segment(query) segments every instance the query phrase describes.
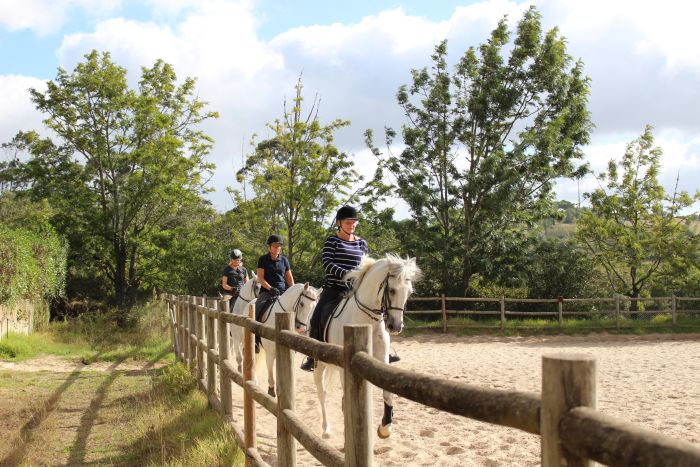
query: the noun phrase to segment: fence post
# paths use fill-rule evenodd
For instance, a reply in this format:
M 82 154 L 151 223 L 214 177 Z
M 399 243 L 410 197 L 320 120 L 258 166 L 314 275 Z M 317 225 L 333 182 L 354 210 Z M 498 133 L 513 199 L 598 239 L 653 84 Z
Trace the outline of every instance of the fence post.
M 292 331 L 294 314 L 290 312 L 279 312 L 275 314 L 276 338 L 276 373 L 278 405 L 277 430 L 277 451 L 278 467 L 294 467 L 296 463 L 296 448 L 294 436 L 286 429 L 283 419 L 285 410 L 295 410 L 295 381 L 293 367 L 293 353 L 289 348 L 280 344 L 278 338 L 283 330 Z
M 671 297 L 672 299 L 672 325 L 675 326 L 677 321 L 677 317 L 676 298 L 675 293 L 673 293 Z
M 215 394 L 216 384 L 216 364 L 213 357 L 209 351 L 216 349 L 216 340 L 215 319 L 206 313 L 205 318 L 206 327 L 207 357 L 207 395 L 210 397 Z M 215 299 L 204 299 L 207 311 L 215 310 L 217 307 Z
M 179 324 L 181 324 L 180 318 L 176 312 L 175 302 L 172 299 L 173 295 L 167 294 L 161 297 L 164 298 L 168 315 L 171 322 L 171 337 L 177 360 L 184 361 L 184 355 L 181 343 Z
M 441 295 L 441 307 L 442 315 L 443 329 L 443 333 L 447 333 L 447 327 L 446 306 L 445 295 L 443 292 Z
M 616 328 L 620 330 L 620 295 L 616 294 L 615 300 L 616 304 Z
M 554 354 L 543 356 L 542 367 L 542 387 L 540 424 L 541 442 L 541 466 L 546 467 L 558 467 L 562 465 L 573 466 L 594 466 L 593 462 L 575 455 L 566 450 L 561 444 L 559 425 L 562 415 L 571 409 L 579 406 L 596 407 L 596 362 L 595 357 L 583 354 Z
M 189 365 L 192 370 L 194 370 L 197 362 L 195 341 L 196 337 L 196 321 L 195 298 L 190 296 L 184 297 L 187 301 L 186 308 L 187 324 L 188 359 Z
M 230 354 L 230 349 L 228 323 L 223 320 L 223 316 L 228 310 L 228 302 L 221 300 L 217 300 L 219 315 L 218 321 L 219 349 L 219 365 L 220 387 L 220 394 L 224 418 L 232 414 L 232 391 L 231 380 L 224 363 L 229 360 Z
M 559 327 L 562 328 L 563 326 L 563 297 L 559 295 L 558 300 L 558 309 Z
M 502 333 L 504 332 L 505 328 L 505 299 L 504 295 L 501 295 L 500 300 L 500 328 Z
M 256 447 L 256 436 L 255 407 L 251 396 L 248 391 L 244 389 L 244 442 L 246 450 Z M 249 381 L 253 380 L 254 364 L 254 356 L 253 352 L 254 344 L 254 334 L 246 327 L 244 334 L 243 376 L 245 381 Z M 251 303 L 248 307 L 248 316 L 250 320 L 255 320 L 255 304 Z M 246 454 L 246 465 L 252 465 L 248 459 Z
M 345 435 L 345 466 L 366 466 L 373 465 L 373 446 L 374 434 L 372 430 L 372 409 L 371 388 L 368 382 L 360 376 L 354 374 L 351 369 L 351 359 L 357 353 L 362 351 L 372 355 L 371 334 L 371 327 L 367 325 L 345 325 L 344 330 L 344 413 Z
M 197 358 L 197 381 L 199 387 L 204 377 L 204 356 L 200 344 L 203 339 L 204 334 L 202 316 L 198 310 L 198 306 L 201 306 L 202 300 L 198 297 L 194 297 L 195 304 L 193 313 L 195 317 L 195 351 Z

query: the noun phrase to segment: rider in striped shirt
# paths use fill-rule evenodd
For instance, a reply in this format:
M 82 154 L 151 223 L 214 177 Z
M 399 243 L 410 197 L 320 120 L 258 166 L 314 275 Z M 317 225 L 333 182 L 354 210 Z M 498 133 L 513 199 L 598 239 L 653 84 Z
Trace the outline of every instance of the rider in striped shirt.
M 329 237 L 325 240 L 322 256 L 322 262 L 324 267 L 325 279 L 323 290 L 311 319 L 310 333 L 311 337 L 320 340 L 322 336 L 322 327 L 330 314 L 343 295 L 349 290 L 349 286 L 343 279 L 348 272 L 358 267 L 363 255 L 368 255 L 368 246 L 365 240 L 355 235 L 354 231 L 358 223 L 358 214 L 356 209 L 350 206 L 343 206 L 337 212 L 336 216 L 337 234 Z M 308 371 L 313 370 L 314 362 L 313 357 L 308 357 L 301 368 Z

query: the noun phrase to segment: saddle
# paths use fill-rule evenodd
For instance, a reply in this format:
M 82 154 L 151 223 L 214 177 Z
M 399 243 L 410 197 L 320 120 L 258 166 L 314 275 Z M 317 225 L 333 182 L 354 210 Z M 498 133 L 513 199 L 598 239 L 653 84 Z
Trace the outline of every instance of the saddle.
M 329 325 L 333 319 L 339 317 L 342 313 L 348 300 L 343 301 L 345 297 L 340 295 L 336 300 L 330 301 L 325 305 L 321 315 L 323 320 L 319 324 L 320 330 L 319 337 L 322 342 L 328 342 L 327 336 Z M 341 304 L 342 301 L 342 308 L 338 309 Z
M 277 299 L 277 297 L 271 297 L 267 302 L 263 304 L 263 308 L 260 317 L 258 321 L 261 323 L 265 323 L 269 317 L 271 311 L 275 302 Z

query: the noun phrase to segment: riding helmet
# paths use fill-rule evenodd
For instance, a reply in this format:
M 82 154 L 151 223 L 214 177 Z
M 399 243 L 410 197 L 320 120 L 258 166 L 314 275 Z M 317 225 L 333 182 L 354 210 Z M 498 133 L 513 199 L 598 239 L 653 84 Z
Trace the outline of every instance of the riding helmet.
M 234 249 L 229 252 L 230 259 L 238 259 L 238 260 L 242 259 L 243 255 L 241 251 L 238 249 Z
M 336 220 L 338 221 L 346 219 L 350 219 L 357 220 L 358 218 L 358 211 L 354 207 L 345 205 L 338 209 L 336 216 Z
M 267 245 L 271 245 L 274 243 L 284 244 L 283 239 L 280 235 L 274 234 L 268 237 L 267 241 Z

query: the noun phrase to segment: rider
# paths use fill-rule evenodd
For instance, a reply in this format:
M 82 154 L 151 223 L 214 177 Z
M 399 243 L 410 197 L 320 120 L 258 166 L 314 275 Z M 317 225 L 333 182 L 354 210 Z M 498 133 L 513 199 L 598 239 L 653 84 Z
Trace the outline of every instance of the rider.
M 257 277 L 258 281 L 261 285 L 261 291 L 258 297 L 255 307 L 255 317 L 257 321 L 261 320 L 263 312 L 267 307 L 272 302 L 288 288 L 294 285 L 294 281 L 290 264 L 287 258 L 281 254 L 283 243 L 283 238 L 279 235 L 274 234 L 269 236 L 267 242 L 269 252 L 259 258 L 257 266 Z M 261 338 L 256 335 L 256 353 L 259 352 Z
M 242 252 L 238 249 L 234 249 L 229 252 L 230 262 L 224 269 L 222 275 L 221 283 L 223 290 L 223 295 L 229 297 L 229 312 L 232 312 L 235 303 L 240 291 L 241 286 L 247 282 L 247 271 L 242 265 Z
M 322 292 L 311 319 L 310 336 L 318 340 L 322 339 L 322 327 L 335 306 L 350 287 L 343 279 L 348 272 L 358 267 L 363 256 L 369 253 L 367 241 L 354 234 L 358 221 L 358 212 L 353 206 L 344 206 L 337 210 L 336 219 L 337 234 L 328 237 L 325 241 L 322 254 L 322 263 L 324 268 L 325 276 Z M 314 358 L 309 356 L 300 367 L 304 370 L 311 371 L 314 366 Z

